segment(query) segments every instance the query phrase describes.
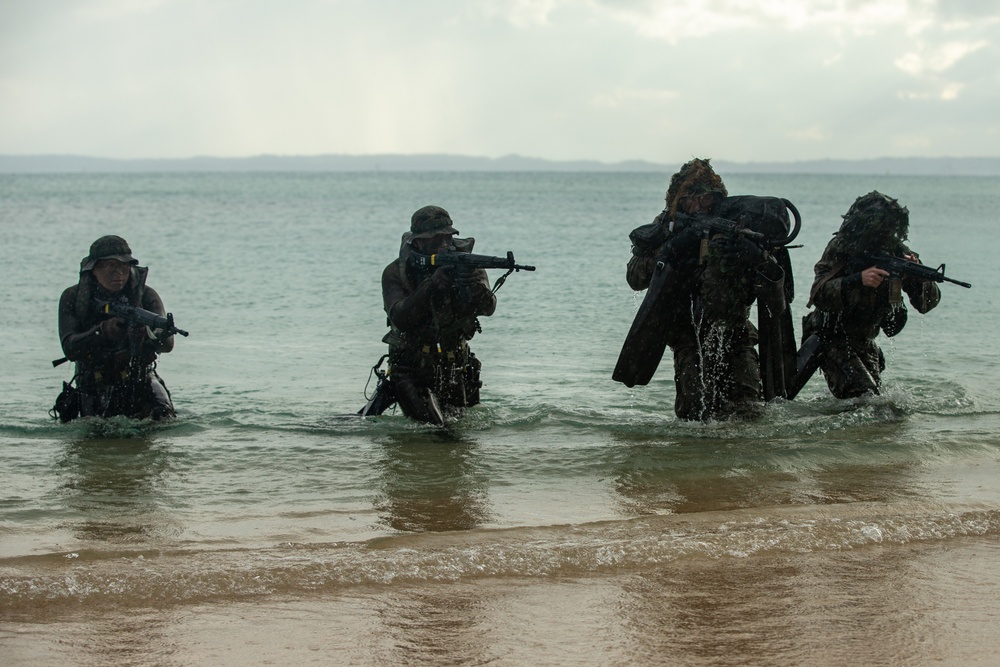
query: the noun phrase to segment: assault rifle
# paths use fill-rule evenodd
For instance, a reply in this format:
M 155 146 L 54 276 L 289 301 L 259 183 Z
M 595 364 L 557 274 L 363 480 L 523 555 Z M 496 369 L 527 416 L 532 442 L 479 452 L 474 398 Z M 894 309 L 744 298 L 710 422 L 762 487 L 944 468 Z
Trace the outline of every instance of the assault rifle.
M 789 204 L 789 208 L 793 213 L 795 224 L 790 232 L 781 229 L 782 236 L 774 239 L 768 234 L 756 230 L 742 221 L 735 221 L 720 217 L 716 217 L 693 215 L 677 212 L 669 224 L 669 230 L 673 232 L 688 229 L 694 229 L 709 237 L 719 234 L 732 238 L 743 237 L 753 242 L 762 248 L 769 249 L 785 246 L 793 240 L 798 235 L 801 225 L 801 219 L 797 211 Z
M 174 324 L 173 315 L 169 312 L 165 317 L 140 307 L 132 306 L 124 299 L 107 301 L 99 301 L 100 312 L 115 317 L 120 317 L 132 323 L 146 326 L 153 330 L 162 329 L 165 336 L 177 334 L 187 337 L 190 333 L 178 328 Z
M 416 253 L 410 253 L 411 260 L 416 266 L 425 268 L 441 266 L 455 266 L 488 269 L 506 269 L 510 271 L 536 271 L 535 266 L 516 264 L 512 250 L 508 251 L 506 257 L 495 257 L 463 252 L 451 252 L 428 255 Z
M 410 259 L 416 267 L 427 268 L 442 266 L 450 266 L 489 269 L 506 269 L 506 273 L 497 279 L 492 290 L 494 293 L 502 286 L 509 275 L 516 271 L 535 271 L 535 266 L 516 264 L 512 250 L 508 251 L 505 258 L 481 255 L 465 252 L 450 252 L 427 255 L 414 252 L 410 254 Z
M 967 288 L 971 288 L 971 284 L 945 276 L 945 267 L 943 263 L 936 269 L 885 253 L 879 253 L 870 258 L 875 267 L 888 271 L 891 277 L 898 278 L 909 277 L 924 281 L 933 281 L 939 283 L 946 281 Z
M 103 301 L 98 299 L 99 312 L 124 319 L 135 324 L 143 325 L 153 329 L 162 329 L 166 336 L 177 334 L 187 337 L 190 333 L 175 326 L 172 314 L 168 313 L 165 317 L 139 307 L 132 306 L 123 298 L 119 300 Z M 54 368 L 70 360 L 66 356 L 51 362 Z
M 720 234 L 730 237 L 742 236 L 759 244 L 766 240 L 766 235 L 756 232 L 735 221 L 728 220 L 723 218 L 693 215 L 677 212 L 669 224 L 669 231 L 677 232 L 692 228 L 709 236 Z

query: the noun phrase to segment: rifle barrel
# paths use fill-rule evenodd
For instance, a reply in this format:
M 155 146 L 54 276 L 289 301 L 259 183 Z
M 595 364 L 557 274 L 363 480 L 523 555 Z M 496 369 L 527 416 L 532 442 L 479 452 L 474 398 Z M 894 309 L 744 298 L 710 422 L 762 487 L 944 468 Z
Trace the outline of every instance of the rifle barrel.
M 423 255 L 416 252 L 412 255 L 419 266 L 466 266 L 485 269 L 501 269 L 535 271 L 535 266 L 515 264 L 513 253 L 509 251 L 506 257 L 497 257 L 467 253 L 438 253 L 430 255 Z
M 957 280 L 947 277 L 942 274 L 941 279 L 957 285 L 967 288 L 971 288 L 971 284 L 967 282 Z
M 914 262 L 886 253 L 882 253 L 873 258 L 876 266 L 883 268 L 891 273 L 904 274 L 910 274 L 924 280 L 932 280 L 939 283 L 945 281 L 967 288 L 971 288 L 971 284 L 967 282 L 956 280 L 945 275 L 945 264 L 941 264 L 938 268 L 934 269 L 926 265 Z

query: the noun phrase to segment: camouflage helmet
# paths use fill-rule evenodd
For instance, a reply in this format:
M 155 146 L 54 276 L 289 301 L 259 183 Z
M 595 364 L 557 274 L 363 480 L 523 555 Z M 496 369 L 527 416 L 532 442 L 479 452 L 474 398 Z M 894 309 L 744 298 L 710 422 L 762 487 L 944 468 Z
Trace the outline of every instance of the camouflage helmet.
M 675 213 L 681 200 L 686 197 L 708 194 L 716 194 L 720 200 L 729 195 L 721 178 L 713 169 L 710 164 L 710 159 L 704 159 L 696 158 L 683 165 L 671 178 L 666 195 L 666 205 L 671 216 Z
M 857 198 L 843 217 L 844 221 L 836 235 L 842 250 L 852 254 L 866 253 L 882 250 L 894 253 L 899 253 L 908 235 L 908 209 L 895 199 L 877 191 L 873 191 Z

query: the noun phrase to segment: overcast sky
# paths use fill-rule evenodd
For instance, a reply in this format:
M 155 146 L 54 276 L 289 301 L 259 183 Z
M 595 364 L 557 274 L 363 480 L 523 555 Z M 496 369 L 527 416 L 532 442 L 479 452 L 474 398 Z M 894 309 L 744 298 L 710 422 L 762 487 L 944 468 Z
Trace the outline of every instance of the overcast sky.
M 1000 156 L 1000 2 L 989 0 L 0 0 L 0 154 L 67 154 L 123 158 L 276 155 L 443 153 L 495 157 L 513 154 L 551 159 L 644 160 L 672 164 L 698 155 L 733 161 L 756 161 L 925 156 Z

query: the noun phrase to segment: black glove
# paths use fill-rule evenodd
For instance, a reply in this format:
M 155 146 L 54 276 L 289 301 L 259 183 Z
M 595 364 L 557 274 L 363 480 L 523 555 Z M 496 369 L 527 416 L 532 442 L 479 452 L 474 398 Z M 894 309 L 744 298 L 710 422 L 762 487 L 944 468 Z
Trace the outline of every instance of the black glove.
M 665 260 L 677 266 L 681 266 L 686 264 L 695 263 L 699 260 L 701 241 L 701 234 L 698 230 L 689 227 L 671 235 L 665 254 Z
M 475 309 L 491 292 L 489 286 L 482 281 L 480 271 L 474 267 L 455 267 L 454 280 L 455 292 L 459 300 Z
M 469 287 L 480 284 L 478 273 L 475 267 L 469 266 L 455 266 L 454 271 L 453 278 L 456 285 Z
M 124 319 L 119 317 L 111 317 L 100 322 L 99 327 L 100 335 L 113 342 L 119 342 L 125 334 L 126 328 L 126 323 Z
M 448 266 L 439 266 L 434 271 L 426 280 L 428 286 L 428 290 L 432 293 L 438 294 L 446 291 L 451 288 L 453 279 L 452 267 Z
M 761 264 L 765 258 L 763 250 L 754 243 L 743 237 L 718 239 L 711 242 L 711 249 L 713 253 L 718 253 L 720 270 L 724 273 L 732 271 L 748 270 Z

